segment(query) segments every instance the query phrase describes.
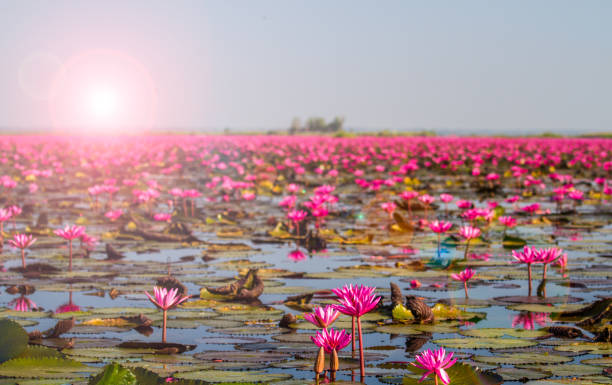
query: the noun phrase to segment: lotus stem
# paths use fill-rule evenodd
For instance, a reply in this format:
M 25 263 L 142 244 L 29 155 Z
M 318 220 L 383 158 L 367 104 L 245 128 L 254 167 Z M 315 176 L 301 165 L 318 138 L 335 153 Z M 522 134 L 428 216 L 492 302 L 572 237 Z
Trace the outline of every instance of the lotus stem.
M 468 296 L 467 281 L 464 281 L 464 285 L 465 297 L 466 299 L 470 298 Z
M 166 335 L 167 317 L 167 310 L 163 310 L 163 316 L 162 335 L 162 343 L 166 343 Z
M 467 260 L 467 257 L 470 243 L 471 239 L 468 239 L 466 243 L 466 246 L 464 254 L 464 260 Z
M 357 317 L 358 334 L 359 342 L 359 348 L 360 368 L 360 372 L 361 382 L 364 382 L 365 376 L 365 367 L 363 349 L 362 327 L 360 317 Z
M 354 358 L 354 353 L 356 349 L 355 348 L 355 318 L 353 315 L 352 320 L 352 348 L 353 356 Z
M 69 242 L 69 270 L 71 273 L 72 269 L 72 239 L 70 239 Z
M 26 268 L 25 255 L 25 251 L 22 247 L 21 252 L 22 262 L 22 266 L 25 271 Z
M 531 296 L 532 294 L 532 276 L 531 263 L 529 263 L 527 264 L 528 268 L 528 296 Z

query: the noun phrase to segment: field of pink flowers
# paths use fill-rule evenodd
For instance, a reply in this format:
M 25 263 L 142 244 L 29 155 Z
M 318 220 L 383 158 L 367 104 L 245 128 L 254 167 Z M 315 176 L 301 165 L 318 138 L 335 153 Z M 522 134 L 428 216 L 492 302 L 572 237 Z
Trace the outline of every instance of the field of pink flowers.
M 404 384 L 605 384 L 611 382 L 612 288 L 612 139 L 573 139 L 453 137 L 177 136 L 108 137 L 0 136 L 0 283 L 5 291 L 0 298 L 0 384 L 240 384 L 273 383 L 279 385 L 331 383 Z

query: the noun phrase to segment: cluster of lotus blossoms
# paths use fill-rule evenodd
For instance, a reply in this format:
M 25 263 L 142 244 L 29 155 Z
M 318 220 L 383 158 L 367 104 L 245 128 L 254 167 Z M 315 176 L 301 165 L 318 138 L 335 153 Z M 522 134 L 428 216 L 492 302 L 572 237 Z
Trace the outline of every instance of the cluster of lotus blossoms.
M 328 305 L 324 308 L 315 308 L 313 313 L 305 314 L 304 318 L 323 330 L 317 332 L 315 336 L 310 338 L 320 348 L 315 363 L 314 371 L 317 379 L 320 373 L 324 371 L 324 353 L 331 354 L 330 365 L 330 380 L 335 381 L 335 374 L 338 369 L 338 359 L 337 352 L 345 347 L 352 341 L 352 350 L 355 351 L 355 323 L 357 327 L 359 346 L 360 372 L 362 381 L 365 377 L 365 365 L 363 351 L 363 341 L 361 321 L 361 317 L 375 308 L 379 302 L 381 298 L 374 295 L 375 287 L 355 286 L 351 284 L 331 291 L 337 296 L 338 304 Z M 329 327 L 337 319 L 340 313 L 352 316 L 352 331 L 350 336 L 343 330 L 337 331 Z
M 547 266 L 552 263 L 558 263 L 563 268 L 565 268 L 567 264 L 567 255 L 561 248 L 555 247 L 543 248 L 539 249 L 533 246 L 526 246 L 521 250 L 513 250 L 512 255 L 514 259 L 511 263 L 524 263 L 527 265 L 528 273 L 528 295 L 531 296 L 532 292 L 532 264 L 543 264 L 543 271 L 542 280 L 545 281 L 546 279 Z

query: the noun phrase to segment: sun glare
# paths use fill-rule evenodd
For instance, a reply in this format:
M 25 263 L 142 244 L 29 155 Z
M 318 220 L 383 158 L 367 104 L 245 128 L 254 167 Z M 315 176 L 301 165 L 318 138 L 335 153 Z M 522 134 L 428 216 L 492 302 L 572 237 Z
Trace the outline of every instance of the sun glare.
M 55 80 L 53 85 L 52 98 L 49 105 L 55 129 L 60 132 L 87 134 L 113 134 L 140 133 L 151 128 L 154 122 L 157 102 L 156 89 L 147 69 L 135 59 L 121 52 L 99 50 L 82 53 L 68 60 Z
M 116 90 L 107 86 L 103 86 L 101 87 L 97 87 L 92 90 L 89 100 L 90 111 L 94 119 L 111 119 L 116 116 L 119 102 Z

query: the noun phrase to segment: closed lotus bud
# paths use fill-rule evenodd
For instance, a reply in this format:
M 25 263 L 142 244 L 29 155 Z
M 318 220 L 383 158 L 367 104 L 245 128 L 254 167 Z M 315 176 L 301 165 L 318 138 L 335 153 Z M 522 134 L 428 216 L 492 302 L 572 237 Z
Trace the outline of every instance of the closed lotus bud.
M 317 355 L 315 360 L 314 371 L 317 374 L 323 372 L 325 364 L 325 352 L 323 347 L 320 347 L 320 348 Z
M 334 349 L 333 349 L 331 354 L 330 363 L 330 370 L 333 372 L 337 371 L 339 368 L 339 361 L 337 351 Z

